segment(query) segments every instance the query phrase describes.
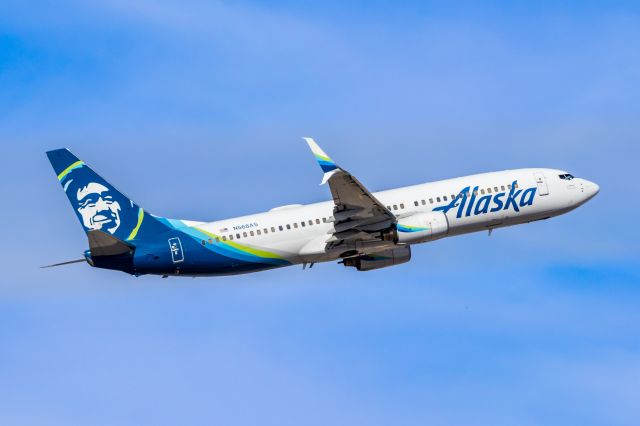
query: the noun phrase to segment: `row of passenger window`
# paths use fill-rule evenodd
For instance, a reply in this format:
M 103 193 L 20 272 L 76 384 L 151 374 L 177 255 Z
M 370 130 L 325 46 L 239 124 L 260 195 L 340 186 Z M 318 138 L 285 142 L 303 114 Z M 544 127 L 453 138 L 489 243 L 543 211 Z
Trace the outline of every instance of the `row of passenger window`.
M 319 219 L 297 222 L 290 224 L 274 226 L 267 228 L 245 231 L 213 238 L 209 238 L 208 240 L 202 240 L 202 245 L 204 245 L 208 242 L 209 244 L 218 243 L 221 241 L 233 241 L 234 239 L 239 240 L 239 239 L 269 234 L 288 230 L 302 228 L 328 222 L 330 218 L 324 217 Z
M 506 191 L 507 189 L 511 190 L 511 184 L 506 185 L 496 186 L 492 188 L 490 187 L 473 191 L 474 195 L 483 195 L 488 194 L 497 193 L 501 191 Z M 428 199 L 428 203 L 431 204 L 445 202 L 450 201 L 447 195 L 439 197 L 431 198 Z M 399 203 L 401 204 L 396 204 L 387 206 L 388 210 L 399 210 L 405 209 L 404 203 Z M 414 201 L 414 206 L 427 205 L 427 199 L 423 199 L 419 201 Z M 451 200 L 453 200 L 458 196 L 451 194 Z M 514 185 L 517 190 L 518 186 L 517 183 Z
M 232 241 L 250 237 L 259 236 L 265 234 L 279 232 L 286 230 L 297 229 L 300 227 L 313 226 L 314 224 L 327 223 L 330 218 L 324 217 L 319 219 L 297 222 L 290 224 L 274 226 L 268 228 L 246 231 L 240 233 L 225 235 L 220 237 L 210 238 L 207 240 L 202 240 L 202 245 L 208 244 L 218 243 L 221 241 Z M 494 192 L 505 191 L 511 188 L 511 184 L 499 186 L 491 187 L 474 191 L 474 195 L 483 195 L 486 193 L 490 194 Z M 448 201 L 448 195 L 440 197 L 430 198 L 428 200 L 429 204 L 439 203 Z M 405 204 L 401 203 L 387 206 L 387 210 L 394 210 L 405 209 Z M 427 200 L 423 199 L 419 201 L 414 201 L 414 204 L 417 208 L 420 204 L 424 206 L 427 204 Z M 451 194 L 451 200 L 455 199 L 456 195 Z M 518 188 L 517 182 L 514 188 Z

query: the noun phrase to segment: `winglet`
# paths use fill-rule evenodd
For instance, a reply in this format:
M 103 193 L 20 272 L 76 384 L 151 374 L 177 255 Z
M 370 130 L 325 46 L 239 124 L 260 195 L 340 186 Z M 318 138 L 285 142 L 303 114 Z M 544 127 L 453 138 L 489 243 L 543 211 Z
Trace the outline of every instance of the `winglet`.
M 323 179 L 321 185 L 326 183 L 331 176 L 339 169 L 335 163 L 318 145 L 313 138 L 307 137 L 302 138 L 306 141 L 324 173 Z

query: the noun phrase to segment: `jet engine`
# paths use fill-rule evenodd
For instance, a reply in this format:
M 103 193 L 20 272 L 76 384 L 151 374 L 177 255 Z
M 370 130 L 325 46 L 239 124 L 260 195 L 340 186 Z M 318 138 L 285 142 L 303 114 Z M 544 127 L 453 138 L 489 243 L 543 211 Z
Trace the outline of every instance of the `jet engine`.
M 397 244 L 410 244 L 431 241 L 446 236 L 449 230 L 449 226 L 447 217 L 442 211 L 418 213 L 405 217 L 399 218 L 395 228 L 391 232 L 384 236 L 384 240 L 393 241 Z
M 375 253 L 344 259 L 343 264 L 348 267 L 354 267 L 359 271 L 367 271 L 397 265 L 408 262 L 411 258 L 411 250 L 409 246 L 400 246 L 395 248 Z

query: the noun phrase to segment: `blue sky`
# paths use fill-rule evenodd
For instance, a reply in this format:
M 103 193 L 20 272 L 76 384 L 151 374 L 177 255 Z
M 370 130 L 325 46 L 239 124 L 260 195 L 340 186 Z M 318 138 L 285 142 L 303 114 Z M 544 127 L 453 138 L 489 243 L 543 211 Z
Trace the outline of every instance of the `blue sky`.
M 5 177 L 0 184 L 4 267 L 0 287 L 0 425 L 344 424 L 635 425 L 640 414 L 637 398 L 640 388 L 640 237 L 636 191 L 640 127 L 640 8 L 632 2 L 409 2 L 311 2 L 45 1 L 0 3 L 0 131 Z M 40 265 L 79 257 L 87 243 L 43 153 L 50 148 L 68 147 L 147 210 L 168 217 L 209 220 L 266 210 L 278 205 L 327 199 L 327 188 L 318 186 L 321 175 L 301 137 L 311 135 L 339 162 L 373 190 L 492 170 L 527 166 L 558 167 L 599 183 L 602 193 L 582 208 L 554 220 L 418 246 L 411 264 L 362 274 L 335 264 L 317 265 L 312 271 L 291 268 L 240 277 L 201 279 L 135 278 L 82 265 L 40 271 Z

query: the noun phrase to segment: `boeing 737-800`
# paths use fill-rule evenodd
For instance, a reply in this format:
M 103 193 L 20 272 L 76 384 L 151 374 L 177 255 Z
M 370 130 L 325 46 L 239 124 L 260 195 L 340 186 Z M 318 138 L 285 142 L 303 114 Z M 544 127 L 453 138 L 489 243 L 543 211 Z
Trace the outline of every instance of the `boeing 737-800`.
M 169 219 L 151 214 L 116 189 L 65 148 L 46 152 L 51 164 L 87 235 L 89 248 L 82 259 L 49 266 L 85 261 L 92 266 L 121 271 L 134 275 L 154 274 L 165 276 L 210 276 L 246 273 L 299 264 L 306 266 L 319 262 L 337 261 L 362 272 L 405 263 L 411 259 L 411 245 L 458 235 L 546 219 L 566 213 L 584 204 L 599 192 L 598 184 L 576 177 L 565 171 L 545 168 L 530 168 L 479 174 L 372 193 L 354 176 L 339 166 L 310 138 L 305 139 L 324 173 L 322 183 L 329 186 L 333 200 L 309 205 L 289 205 L 252 215 L 210 222 Z

